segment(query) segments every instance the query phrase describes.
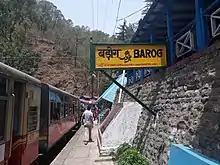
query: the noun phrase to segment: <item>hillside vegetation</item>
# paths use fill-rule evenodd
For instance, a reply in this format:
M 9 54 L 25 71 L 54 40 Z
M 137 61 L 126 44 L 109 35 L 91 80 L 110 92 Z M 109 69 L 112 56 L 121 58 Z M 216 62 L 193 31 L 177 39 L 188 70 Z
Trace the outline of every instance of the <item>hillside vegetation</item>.
M 52 3 L 47 1 L 25 0 L 0 0 L 0 61 L 5 63 L 15 68 L 38 78 L 44 82 L 46 82 L 68 91 L 76 95 L 87 94 L 91 95 L 91 77 L 88 69 L 89 67 L 89 43 L 91 36 L 95 42 L 116 42 L 117 40 L 115 36 L 110 36 L 102 31 L 92 31 L 87 27 L 74 25 L 73 21 L 65 18 L 60 10 Z M 101 75 L 100 88 L 109 83 Z M 97 79 L 95 79 L 94 86 L 96 95 L 101 90 L 97 88 Z M 118 37 L 119 41 L 123 35 L 119 32 Z M 130 36 L 131 36 L 131 30 L 127 30 Z

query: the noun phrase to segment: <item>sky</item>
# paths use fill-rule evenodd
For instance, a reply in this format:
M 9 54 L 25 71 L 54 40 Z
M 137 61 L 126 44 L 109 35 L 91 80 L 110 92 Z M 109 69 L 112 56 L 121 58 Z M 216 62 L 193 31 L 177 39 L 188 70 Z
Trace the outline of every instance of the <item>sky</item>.
M 70 19 L 73 21 L 74 25 L 81 25 L 88 26 L 91 30 L 95 30 L 97 29 L 107 33 L 111 35 L 113 34 L 116 21 L 118 6 L 120 0 L 48 0 L 54 3 L 62 12 L 66 19 Z M 122 0 L 120 9 L 118 19 L 123 18 L 127 16 L 145 6 L 144 0 Z M 141 11 L 125 20 L 129 23 L 136 23 L 142 18 Z M 123 20 L 117 23 L 118 24 L 122 24 Z M 117 28 L 116 31 L 117 33 Z

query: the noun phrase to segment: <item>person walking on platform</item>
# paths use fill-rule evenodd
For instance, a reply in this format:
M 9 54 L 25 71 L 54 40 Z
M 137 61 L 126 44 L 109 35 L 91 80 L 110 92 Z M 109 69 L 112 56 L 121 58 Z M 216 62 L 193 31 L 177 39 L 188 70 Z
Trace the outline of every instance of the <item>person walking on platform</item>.
M 82 121 L 84 117 L 84 127 L 89 130 L 88 131 L 89 136 L 88 140 L 85 139 L 84 141 L 86 146 L 88 143 L 89 142 L 93 142 L 92 137 L 92 129 L 94 124 L 93 121 L 93 113 L 91 111 L 91 106 L 89 105 L 88 104 L 87 108 L 82 115 Z M 87 129 L 85 133 L 86 135 L 87 131 Z M 86 136 L 85 137 L 86 139 Z

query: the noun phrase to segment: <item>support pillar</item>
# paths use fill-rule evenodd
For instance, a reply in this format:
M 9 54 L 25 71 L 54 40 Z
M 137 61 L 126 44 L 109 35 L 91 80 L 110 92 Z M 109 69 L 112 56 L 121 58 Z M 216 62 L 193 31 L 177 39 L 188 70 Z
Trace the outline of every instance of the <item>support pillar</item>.
M 151 43 L 155 42 L 156 40 L 155 32 L 152 30 L 151 29 L 150 39 Z
M 203 15 L 204 7 L 204 0 L 195 0 L 195 8 L 196 12 L 195 12 L 196 28 L 197 45 L 197 49 L 200 51 L 206 48 L 207 44 L 207 35 L 206 30 L 207 32 L 207 25 L 205 24 L 205 20 Z
M 133 70 L 133 83 L 137 82 L 136 81 L 136 70 Z
M 143 82 L 144 78 L 144 69 L 141 69 L 141 82 Z
M 130 79 L 131 76 L 132 78 L 132 73 L 131 72 L 133 71 L 128 70 L 126 71 L 127 75 L 126 73 L 127 77 L 127 84 L 130 85 L 129 79 Z
M 174 65 L 175 63 L 175 54 L 174 43 L 173 34 L 172 19 L 172 0 L 167 0 L 167 9 L 166 18 L 167 28 L 167 32 L 169 47 L 169 52 L 168 57 L 169 61 L 169 65 Z
M 154 29 L 151 29 L 150 40 L 151 44 L 152 43 L 156 42 L 156 37 Z M 151 70 L 150 68 L 151 74 L 154 73 L 155 73 L 156 68 L 152 68 Z

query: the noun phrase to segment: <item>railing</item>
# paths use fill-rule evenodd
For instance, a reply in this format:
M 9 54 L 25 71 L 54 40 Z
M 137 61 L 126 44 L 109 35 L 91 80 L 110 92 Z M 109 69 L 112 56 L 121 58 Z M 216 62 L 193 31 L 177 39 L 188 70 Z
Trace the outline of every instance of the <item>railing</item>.
M 119 113 L 122 107 L 123 103 L 117 103 L 112 109 L 104 120 L 100 126 L 101 133 L 103 133 L 106 129 L 115 116 Z M 120 106 L 121 107 L 118 106 L 119 104 Z
M 98 132 L 98 137 L 97 141 L 98 145 L 99 153 L 102 154 L 102 136 L 103 132 L 104 132 L 111 122 L 117 115 L 121 110 L 123 106 L 123 103 L 118 103 L 114 106 L 113 107 L 111 111 L 110 111 L 108 115 L 104 120 L 99 127 Z
M 102 112 L 99 116 L 99 124 L 102 124 L 105 119 L 108 115 L 110 111 L 110 109 L 107 109 L 103 111 Z
M 136 81 L 139 81 L 141 78 L 141 70 L 137 70 L 136 73 Z
M 188 31 L 176 40 L 176 56 L 179 57 L 180 57 L 192 51 L 192 49 L 193 51 L 195 47 L 194 38 L 193 34 L 191 30 Z
M 136 79 L 134 80 L 136 80 L 134 83 L 133 73 L 132 75 L 128 75 L 128 78 L 127 85 L 131 85 L 139 81 L 140 81 L 141 77 L 141 70 L 140 69 L 136 71 Z M 144 78 L 145 78 L 151 75 L 152 71 L 152 69 L 144 69 Z
M 220 8 L 219 8 L 213 12 L 210 17 L 211 23 L 211 29 L 212 37 L 215 37 L 220 34 L 220 22 L 219 24 L 220 20 Z

